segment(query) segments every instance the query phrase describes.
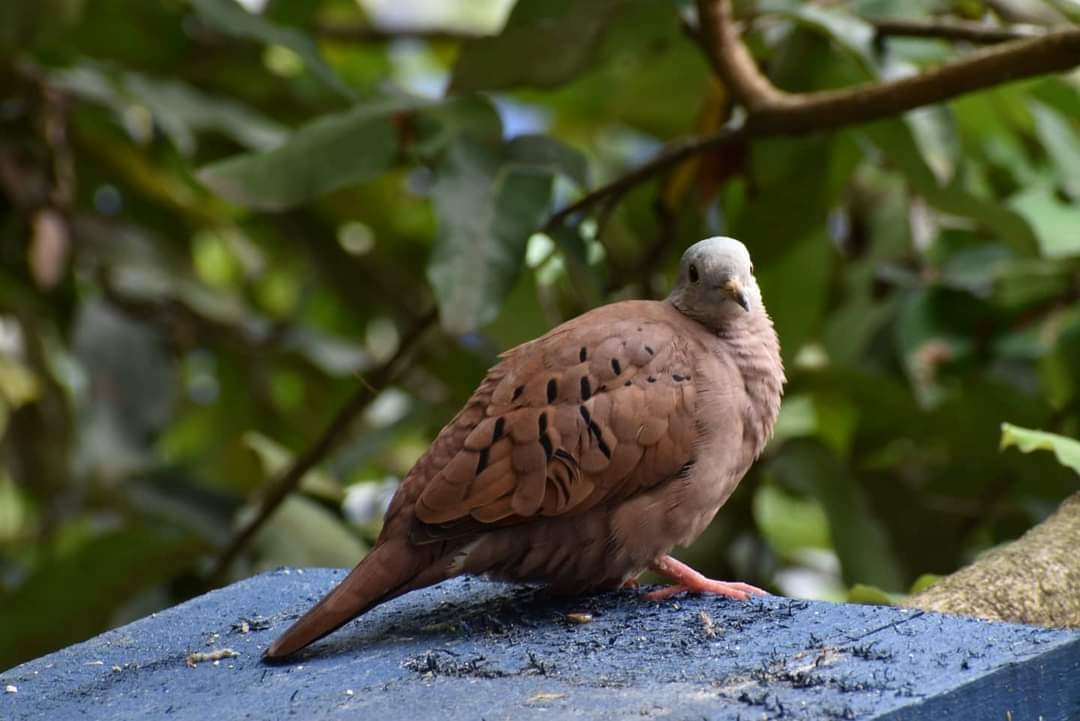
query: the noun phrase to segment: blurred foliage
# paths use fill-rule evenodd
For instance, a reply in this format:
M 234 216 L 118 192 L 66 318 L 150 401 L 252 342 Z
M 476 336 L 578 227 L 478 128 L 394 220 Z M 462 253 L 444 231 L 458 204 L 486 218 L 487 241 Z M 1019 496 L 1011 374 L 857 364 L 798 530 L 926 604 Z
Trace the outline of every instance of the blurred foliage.
M 997 453 L 1002 422 L 1075 437 L 1080 429 L 1080 82 L 1074 74 L 1009 85 L 863 127 L 805 137 L 759 141 L 721 155 L 704 155 L 545 235 L 538 234 L 550 212 L 651 156 L 665 141 L 720 127 L 729 102 L 679 18 L 692 15 L 692 3 L 645 0 L 430 2 L 271 0 L 254 15 L 231 0 L 7 0 L 0 8 L 0 612 L 0 669 L 203 591 L 205 571 L 273 474 L 314 441 L 332 416 L 434 306 L 442 325 L 422 335 L 409 364 L 263 529 L 231 572 L 234 578 L 279 564 L 348 565 L 371 543 L 393 485 L 467 397 L 498 353 L 603 300 L 663 294 L 682 248 L 705 235 L 728 232 L 749 243 L 791 378 L 777 433 L 766 454 L 688 557 L 716 577 L 738 577 L 796 596 L 889 598 L 926 573 L 946 573 L 1040 521 L 1077 485 L 1051 454 Z M 789 92 L 828 88 L 915 70 L 963 50 L 941 40 L 876 39 L 867 20 L 876 16 L 985 15 L 982 2 L 867 0 L 827 3 L 763 0 L 740 5 L 756 19 L 747 39 L 775 83 Z M 1076 444 L 1010 429 L 1023 450 L 1048 444 L 1064 459 Z M 444 30 L 424 40 L 405 29 Z

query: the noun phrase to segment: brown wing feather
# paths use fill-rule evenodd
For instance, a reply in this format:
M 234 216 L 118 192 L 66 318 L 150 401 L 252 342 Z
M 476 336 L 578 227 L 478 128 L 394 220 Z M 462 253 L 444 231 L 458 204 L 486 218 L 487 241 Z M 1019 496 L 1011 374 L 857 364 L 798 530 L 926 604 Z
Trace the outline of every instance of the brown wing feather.
M 426 483 L 414 493 L 417 524 L 412 536 L 416 542 L 430 542 L 481 531 L 487 524 L 512 525 L 535 517 L 579 513 L 602 502 L 628 498 L 675 475 L 691 458 L 695 436 L 692 353 L 673 325 L 662 320 L 617 320 L 602 323 L 585 316 L 549 335 L 509 351 L 490 373 L 464 410 L 443 431 L 419 466 L 427 466 Z

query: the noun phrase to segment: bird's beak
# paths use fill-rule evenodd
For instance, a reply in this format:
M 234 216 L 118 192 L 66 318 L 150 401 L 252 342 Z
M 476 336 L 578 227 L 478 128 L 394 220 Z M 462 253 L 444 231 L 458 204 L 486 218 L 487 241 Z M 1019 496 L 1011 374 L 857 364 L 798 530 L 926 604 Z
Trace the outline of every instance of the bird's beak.
M 742 284 L 735 278 L 731 278 L 724 286 L 725 290 L 735 302 L 742 307 L 744 311 L 749 312 L 750 309 L 749 302 Z

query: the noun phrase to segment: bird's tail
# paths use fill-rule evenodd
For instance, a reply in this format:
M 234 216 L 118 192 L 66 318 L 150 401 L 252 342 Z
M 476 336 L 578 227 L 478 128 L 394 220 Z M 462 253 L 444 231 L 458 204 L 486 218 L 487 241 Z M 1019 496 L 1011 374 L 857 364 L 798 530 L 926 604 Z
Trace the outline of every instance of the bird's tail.
M 269 646 L 264 655 L 270 659 L 284 658 L 332 632 L 369 609 L 417 586 L 414 582 L 424 566 L 424 559 L 401 544 L 391 541 L 376 546 L 354 568 L 345 579 L 309 610 Z

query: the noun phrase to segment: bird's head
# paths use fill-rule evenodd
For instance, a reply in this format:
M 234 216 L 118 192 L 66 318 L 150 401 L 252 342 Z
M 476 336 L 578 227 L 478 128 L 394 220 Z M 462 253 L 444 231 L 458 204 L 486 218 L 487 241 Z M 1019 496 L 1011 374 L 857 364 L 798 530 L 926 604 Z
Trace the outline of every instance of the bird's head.
M 669 301 L 684 314 L 710 327 L 718 328 L 746 314 L 761 311 L 761 294 L 753 274 L 753 265 L 746 247 L 739 241 L 729 237 L 717 236 L 699 241 L 688 248 L 682 256 L 677 282 L 669 297 Z

